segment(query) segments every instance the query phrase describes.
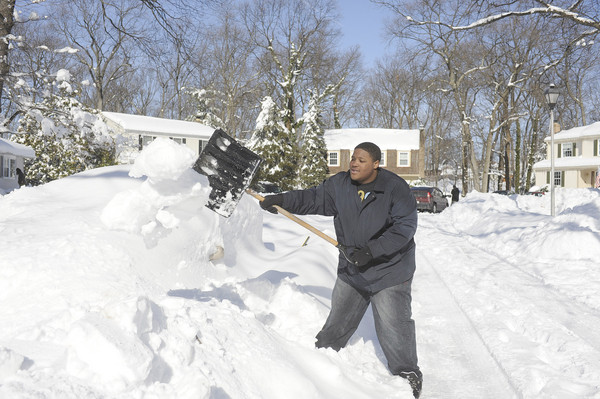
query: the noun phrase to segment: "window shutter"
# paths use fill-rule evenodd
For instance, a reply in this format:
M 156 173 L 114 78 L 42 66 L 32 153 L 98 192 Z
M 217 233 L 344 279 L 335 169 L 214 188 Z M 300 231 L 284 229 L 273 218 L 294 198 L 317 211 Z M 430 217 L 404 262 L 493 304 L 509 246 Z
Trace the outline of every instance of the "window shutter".
M 562 188 L 563 187 L 565 186 L 565 172 L 563 171 L 561 171 L 561 180 L 560 184 Z
M 550 184 L 551 183 L 550 178 L 550 171 L 547 171 L 546 178 L 546 184 Z
M 562 147 L 561 143 L 558 143 L 558 151 L 557 158 L 561 158 L 562 156 Z
M 576 142 L 573 142 L 572 145 L 572 156 L 577 156 L 576 147 L 577 149 L 576 145 Z
M 594 156 L 598 156 L 598 139 L 597 139 L 595 140 L 594 141 L 593 150 L 593 154 Z
M 0 179 L 3 178 L 4 175 L 3 174 L 4 157 L 0 155 Z

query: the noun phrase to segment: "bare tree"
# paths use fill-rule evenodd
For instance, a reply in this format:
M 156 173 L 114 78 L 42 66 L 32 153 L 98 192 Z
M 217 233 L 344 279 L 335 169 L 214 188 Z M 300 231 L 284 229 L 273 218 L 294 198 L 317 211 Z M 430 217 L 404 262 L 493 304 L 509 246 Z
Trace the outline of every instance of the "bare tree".
M 20 101 L 18 97 L 26 92 L 28 96 L 35 92 L 35 87 L 39 87 L 39 82 L 35 82 L 36 77 L 41 76 L 44 72 L 33 68 L 33 56 L 28 62 L 26 53 L 34 51 L 35 44 L 28 42 L 29 37 L 23 36 L 23 33 L 34 31 L 30 23 L 36 24 L 43 18 L 40 12 L 42 1 L 26 0 L 19 1 L 13 0 L 0 0 L 0 53 L 0 113 L 6 117 L 2 123 L 3 127 L 9 125 L 20 113 Z M 37 62 L 44 66 L 48 65 L 47 59 L 41 56 L 42 50 L 37 55 Z M 38 35 L 34 38 L 39 46 L 43 40 L 42 35 Z M 46 56 L 52 55 L 46 52 Z
M 10 71 L 9 57 L 8 57 L 10 46 L 9 38 L 12 32 L 14 25 L 14 16 L 15 0 L 0 0 L 0 37 L 4 38 L 0 42 L 0 93 L 3 93 L 5 83 Z M 2 103 L 0 100 L 0 113 L 2 110 Z
M 398 4 L 401 2 L 380 1 L 376 2 L 389 8 L 395 12 L 395 19 L 388 29 L 391 35 L 397 38 L 409 41 L 423 53 L 435 56 L 434 64 L 445 71 L 444 86 L 453 101 L 461 127 L 462 167 L 462 182 L 463 192 L 469 192 L 469 180 L 473 183 L 475 189 L 480 191 L 479 168 L 471 130 L 473 120 L 472 111 L 477 93 L 480 88 L 477 76 L 489 66 L 484 62 L 488 51 L 475 36 L 452 30 L 439 24 L 418 23 L 414 21 L 439 21 L 445 19 L 458 23 L 473 14 L 474 4 L 457 0 L 445 2 L 433 2 L 418 0 L 407 4 Z M 406 12 L 412 12 L 416 18 L 407 18 Z M 472 178 L 468 175 L 472 171 Z
M 420 126 L 419 115 L 425 96 L 428 76 L 427 65 L 420 60 L 412 57 L 409 53 L 399 53 L 378 62 L 367 78 L 362 97 L 362 109 L 365 117 L 361 124 L 366 127 L 377 127 L 395 129 L 407 128 L 411 130 Z
M 143 32 L 143 28 L 138 21 L 143 20 L 142 5 L 138 0 L 121 0 L 114 4 L 103 3 L 92 0 L 72 0 L 61 3 L 55 14 L 56 19 L 52 22 L 52 26 L 62 33 L 65 39 L 65 44 L 74 47 L 79 51 L 74 55 L 84 68 L 92 84 L 90 96 L 95 109 L 103 110 L 111 95 L 110 90 L 118 85 L 119 81 L 133 72 L 134 59 L 137 55 L 136 48 L 133 44 L 132 36 L 149 38 L 148 34 Z
M 537 7 L 531 5 L 532 2 L 527 0 L 510 0 L 512 1 L 490 2 L 476 2 L 481 4 L 482 8 L 482 12 L 485 16 L 478 18 L 473 22 L 465 24 L 457 24 L 440 21 L 436 23 L 449 27 L 455 30 L 468 30 L 492 24 L 499 21 L 507 18 L 520 17 L 528 17 L 534 15 L 539 15 L 554 18 L 558 18 L 570 21 L 582 28 L 578 40 L 587 36 L 594 36 L 600 33 L 599 4 L 594 0 L 578 0 L 574 1 L 566 0 L 553 1 L 537 0 L 533 0 Z M 430 21 L 421 23 L 432 23 Z
M 269 0 L 249 2 L 245 3 L 242 14 L 244 22 L 256 48 L 256 59 L 266 79 L 264 81 L 268 94 L 278 99 L 282 106 L 286 127 L 290 133 L 298 139 L 299 122 L 296 115 L 304 111 L 303 107 L 308 104 L 308 89 L 325 87 L 322 81 L 323 74 L 318 72 L 325 63 L 323 58 L 327 53 L 326 48 L 331 48 L 339 33 L 332 22 L 336 15 L 335 3 L 331 0 L 320 0 L 312 2 L 301 0 Z
M 260 73 L 256 71 L 252 62 L 255 49 L 251 42 L 248 32 L 238 17 L 240 13 L 236 6 L 229 5 L 222 5 L 213 18 L 217 21 L 207 27 L 205 37 L 206 51 L 203 60 L 199 63 L 202 73 L 197 82 L 199 88 L 208 89 L 219 95 L 214 101 L 219 111 L 218 116 L 225 124 L 226 130 L 235 137 L 244 137 L 253 130 L 256 116 L 254 112 L 260 100 L 258 89 Z

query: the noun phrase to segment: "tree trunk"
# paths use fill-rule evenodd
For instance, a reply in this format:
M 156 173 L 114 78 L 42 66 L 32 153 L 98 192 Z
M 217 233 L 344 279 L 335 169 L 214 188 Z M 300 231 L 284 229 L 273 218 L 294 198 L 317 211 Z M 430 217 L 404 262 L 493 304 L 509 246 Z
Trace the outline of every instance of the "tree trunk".
M 517 120 L 515 123 L 515 158 L 514 175 L 514 179 L 515 192 L 520 193 L 522 187 L 521 186 L 521 130 L 519 121 Z
M 530 144 L 528 159 L 527 164 L 527 170 L 525 184 L 525 191 L 529 191 L 530 187 L 532 170 L 535 158 L 535 153 L 537 146 L 538 134 L 538 130 L 539 126 L 538 125 L 539 121 L 537 117 L 534 117 L 532 121 L 532 136 Z M 539 186 L 539 181 L 535 183 Z
M 15 4 L 15 0 L 0 0 L 0 36 L 3 40 L 0 40 L 0 97 L 3 93 L 6 78 L 8 77 L 10 70 L 10 66 L 8 60 L 8 55 L 10 47 L 9 39 L 8 38 L 12 31 L 14 24 L 14 19 L 13 19 Z M 2 101 L 0 101 L 0 114 L 2 111 Z

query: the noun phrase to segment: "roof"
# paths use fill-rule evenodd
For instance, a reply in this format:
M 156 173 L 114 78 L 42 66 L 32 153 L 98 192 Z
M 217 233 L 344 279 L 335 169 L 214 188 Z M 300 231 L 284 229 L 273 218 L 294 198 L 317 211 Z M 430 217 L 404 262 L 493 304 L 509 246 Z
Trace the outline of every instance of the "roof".
M 417 129 L 391 129 L 369 128 L 351 128 L 349 129 L 331 129 L 325 130 L 324 137 L 327 148 L 331 150 L 353 149 L 359 144 L 366 141 L 372 142 L 379 146 L 381 150 L 387 150 L 391 149 L 398 150 L 418 150 L 420 142 L 420 131 Z
M 8 154 L 16 156 L 20 156 L 26 158 L 36 158 L 35 151 L 31 147 L 4 139 L 0 138 L 0 154 Z
M 560 158 L 554 158 L 554 164 L 555 168 L 567 169 L 576 168 L 596 168 L 600 166 L 600 157 L 562 157 Z M 533 165 L 533 169 L 543 170 L 547 169 L 551 169 L 551 160 L 543 160 L 538 162 Z
M 161 136 L 172 137 L 179 137 L 210 138 L 215 129 L 205 125 L 195 122 L 177 120 L 162 118 L 102 111 L 103 117 L 118 125 L 123 129 L 123 133 Z
M 572 128 L 573 129 L 564 130 L 554 134 L 554 140 L 563 140 L 574 139 L 584 137 L 596 137 L 600 138 L 600 122 L 596 122 L 589 125 Z M 544 139 L 545 143 L 551 141 L 551 137 L 549 136 Z

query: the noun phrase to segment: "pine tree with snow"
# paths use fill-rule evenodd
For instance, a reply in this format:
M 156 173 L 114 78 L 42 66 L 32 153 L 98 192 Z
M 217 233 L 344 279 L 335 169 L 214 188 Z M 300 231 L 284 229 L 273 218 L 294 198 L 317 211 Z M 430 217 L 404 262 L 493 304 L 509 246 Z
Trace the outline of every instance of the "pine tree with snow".
M 321 115 L 320 102 L 320 97 L 311 92 L 311 98 L 309 103 L 308 110 L 302 117 L 304 130 L 301 141 L 300 160 L 298 175 L 298 186 L 301 188 L 308 188 L 318 185 L 326 179 L 328 173 L 327 156 L 327 151 L 324 139 L 324 129 Z
M 193 117 L 189 118 L 191 120 L 216 129 L 225 129 L 225 124 L 221 118 L 217 116 L 217 112 L 213 105 L 218 97 L 218 92 L 214 90 L 198 89 L 188 89 L 188 93 L 193 99 L 196 105 L 196 111 Z
M 36 153 L 36 158 L 26 162 L 25 167 L 26 178 L 33 185 L 38 185 L 83 171 L 88 169 L 115 164 L 115 145 L 108 128 L 95 110 L 87 108 L 74 98 L 75 93 L 69 84 L 70 74 L 65 70 L 60 70 L 57 74 L 56 82 L 58 94 L 53 94 L 51 90 L 47 90 L 43 100 L 28 107 L 19 122 L 18 134 L 12 137 L 13 141 L 32 147 Z
M 296 174 L 296 164 L 297 154 L 291 137 L 284 125 L 282 117 L 282 113 L 275 103 L 272 98 L 267 96 L 263 100 L 261 106 L 261 111 L 257 119 L 256 127 L 248 144 L 248 147 L 259 155 L 263 160 L 260 170 L 255 179 L 257 181 L 264 181 L 278 184 L 282 189 L 287 190 L 295 188 Z

